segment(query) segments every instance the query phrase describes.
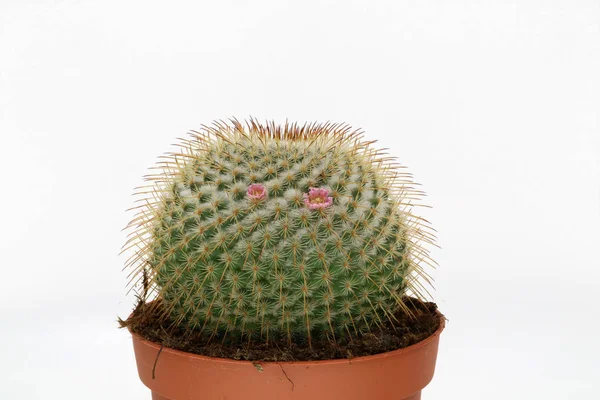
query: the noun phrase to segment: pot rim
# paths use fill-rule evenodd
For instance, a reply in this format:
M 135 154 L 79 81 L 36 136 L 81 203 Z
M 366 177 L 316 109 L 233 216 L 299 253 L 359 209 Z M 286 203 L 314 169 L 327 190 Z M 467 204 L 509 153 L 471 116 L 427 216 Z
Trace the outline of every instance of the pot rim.
M 236 360 L 227 358 L 213 357 L 195 354 L 163 346 L 155 342 L 150 341 L 133 332 L 128 328 L 129 331 L 135 339 L 159 351 L 162 346 L 162 352 L 167 352 L 177 356 L 223 364 L 253 365 L 258 364 L 262 366 L 267 365 L 290 365 L 309 366 L 342 364 L 366 362 L 371 360 L 390 357 L 397 357 L 420 348 L 429 344 L 437 338 L 445 328 L 446 318 L 437 309 L 436 312 L 440 318 L 440 325 L 434 333 L 425 339 L 410 346 L 386 352 L 366 356 L 362 356 L 346 359 L 317 360 L 313 361 L 308 360 L 304 361 L 288 361 Z

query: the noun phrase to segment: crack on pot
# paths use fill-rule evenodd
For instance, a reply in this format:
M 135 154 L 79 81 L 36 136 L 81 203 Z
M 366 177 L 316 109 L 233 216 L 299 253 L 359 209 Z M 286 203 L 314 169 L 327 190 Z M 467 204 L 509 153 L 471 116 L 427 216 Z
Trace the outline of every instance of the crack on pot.
M 158 360 L 159 357 L 164 347 L 162 344 L 158 352 L 155 360 L 154 363 L 152 371 L 152 378 L 154 381 L 155 377 L 155 371 Z
M 289 377 L 285 371 L 282 365 L 278 363 L 278 364 L 280 367 L 287 380 L 292 384 L 292 391 L 294 391 L 295 385 L 294 383 Z

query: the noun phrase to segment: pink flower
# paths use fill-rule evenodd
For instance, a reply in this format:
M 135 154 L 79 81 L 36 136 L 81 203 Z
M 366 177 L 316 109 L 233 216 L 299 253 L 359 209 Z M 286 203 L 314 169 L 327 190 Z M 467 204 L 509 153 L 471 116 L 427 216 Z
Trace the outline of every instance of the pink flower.
M 322 188 L 317 188 L 311 187 L 308 194 L 303 195 L 305 205 L 310 209 L 322 209 L 330 206 L 333 202 L 333 198 L 329 196 L 329 190 Z
M 250 184 L 247 190 L 247 196 L 251 199 L 255 200 L 259 200 L 263 199 L 267 197 L 267 192 L 265 186 L 261 184 Z

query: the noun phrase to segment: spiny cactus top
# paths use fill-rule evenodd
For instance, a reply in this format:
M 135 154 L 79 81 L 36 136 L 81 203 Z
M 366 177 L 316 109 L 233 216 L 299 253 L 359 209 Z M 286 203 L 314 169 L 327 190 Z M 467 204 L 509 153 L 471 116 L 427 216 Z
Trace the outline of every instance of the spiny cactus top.
M 244 125 L 233 119 L 230 123 L 218 122 L 194 132 L 180 143 L 181 152 L 166 155 L 159 164 L 159 172 L 147 177 L 151 184 L 142 190 L 146 195 L 134 220 L 127 226 L 133 229 L 125 249 L 136 249 L 127 264 L 132 270 L 132 286 L 144 281 L 147 300 L 158 297 L 165 311 L 164 316 L 173 324 L 186 330 L 197 330 L 210 336 L 271 337 L 284 335 L 290 340 L 310 339 L 315 335 L 326 335 L 331 339 L 359 335 L 387 320 L 391 322 L 406 292 L 422 297 L 426 290 L 418 278 L 430 282 L 422 264 L 432 263 L 421 243 L 434 243 L 426 222 L 409 212 L 421 194 L 394 159 L 375 149 L 362 139 L 362 133 L 345 125 L 319 124 L 277 126 L 273 123 L 262 125 L 252 119 Z

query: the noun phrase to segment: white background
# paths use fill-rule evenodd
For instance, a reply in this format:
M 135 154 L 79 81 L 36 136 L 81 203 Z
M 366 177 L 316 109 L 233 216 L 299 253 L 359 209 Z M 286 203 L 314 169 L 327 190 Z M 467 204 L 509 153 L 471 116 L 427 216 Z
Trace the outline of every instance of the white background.
M 120 231 L 132 215 L 123 211 L 134 204 L 131 194 L 158 155 L 170 150 L 175 139 L 211 120 L 232 117 L 301 121 L 338 121 L 360 127 L 409 167 L 428 194 L 426 201 L 434 208 L 422 211 L 439 231 L 435 299 L 450 321 L 442 337 L 436 376 L 424 392 L 424 400 L 461 399 L 596 399 L 600 373 L 599 316 L 600 136 L 600 2 L 596 1 L 208 1 L 151 3 L 147 1 L 0 1 L 0 397 L 6 399 L 149 399 L 149 392 L 137 378 L 129 333 L 117 329 L 116 316 L 127 317 L 134 299 L 125 295 L 124 256 L 117 256 L 126 234 Z

